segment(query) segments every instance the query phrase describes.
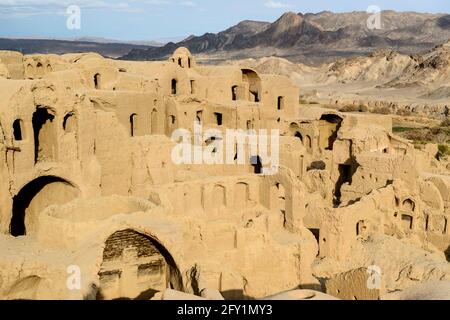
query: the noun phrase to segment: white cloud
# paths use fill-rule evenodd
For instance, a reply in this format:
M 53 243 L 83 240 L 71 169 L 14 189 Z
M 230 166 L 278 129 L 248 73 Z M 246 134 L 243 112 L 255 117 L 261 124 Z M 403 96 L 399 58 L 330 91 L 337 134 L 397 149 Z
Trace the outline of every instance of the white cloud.
M 265 7 L 273 9 L 288 8 L 292 5 L 290 5 L 282 2 L 277 1 L 269 0 L 264 3 L 264 5 Z
M 181 0 L 180 5 L 190 7 L 195 7 L 198 5 L 195 2 L 191 1 L 182 1 Z
M 105 0 L 0 0 L 0 17 L 5 18 L 13 18 L 37 15 L 58 15 L 65 14 L 66 8 L 72 5 L 76 5 L 83 9 L 104 9 L 123 12 L 136 12 L 137 9 L 130 7 L 129 3 L 125 0 L 121 2 L 117 2 Z
M 117 0 L 0 0 L 0 18 L 18 18 L 39 15 L 64 15 L 68 6 L 73 5 L 79 6 L 81 10 L 100 9 L 122 12 L 143 12 L 143 6 L 166 6 L 179 5 L 187 7 L 198 7 L 197 2 L 190 0 Z
M 131 0 L 132 2 L 136 2 L 145 4 L 150 5 L 167 5 L 172 4 L 172 2 L 167 0 Z

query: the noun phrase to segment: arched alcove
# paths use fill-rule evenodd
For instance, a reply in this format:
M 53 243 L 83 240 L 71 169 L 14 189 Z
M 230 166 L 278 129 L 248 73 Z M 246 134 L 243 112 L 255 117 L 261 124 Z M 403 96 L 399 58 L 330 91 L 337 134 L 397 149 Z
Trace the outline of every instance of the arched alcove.
M 75 132 L 76 130 L 76 116 L 71 112 L 67 114 L 66 114 L 63 120 L 63 130 L 67 133 Z
M 172 95 L 176 95 L 177 93 L 177 81 L 176 79 L 172 79 L 171 82 L 171 93 Z
M 101 89 L 101 75 L 98 73 L 94 75 L 94 85 L 95 89 Z
M 243 182 L 239 182 L 235 185 L 234 196 L 234 206 L 237 208 L 245 208 L 250 198 L 249 186 L 247 183 Z
M 135 114 L 130 115 L 130 136 L 133 137 L 136 135 L 138 128 L 138 118 L 137 114 L 133 113 Z
M 214 186 L 213 197 L 213 202 L 219 206 L 220 207 L 225 207 L 227 199 L 226 198 L 226 189 L 224 186 L 220 185 L 216 185 Z
M 51 161 L 56 159 L 57 151 L 57 135 L 55 123 L 55 117 L 53 113 L 50 109 L 44 107 L 38 106 L 33 114 L 32 121 L 34 134 L 35 154 L 35 162 L 42 161 Z
M 65 179 L 54 176 L 42 176 L 31 181 L 22 188 L 13 199 L 12 216 L 10 226 L 10 232 L 12 236 L 19 236 L 28 235 L 36 230 L 37 225 L 38 215 L 46 208 L 51 205 L 58 204 L 64 204 L 79 197 L 80 193 L 79 189 Z
M 257 73 L 254 71 L 250 69 L 242 69 L 242 75 L 244 84 L 245 83 L 247 83 L 248 87 L 249 93 L 248 97 L 251 102 L 260 102 L 261 86 L 261 80 Z
M 101 300 L 126 299 L 148 300 L 156 293 L 169 288 L 177 290 L 182 290 L 182 283 L 181 274 L 172 256 L 169 252 L 160 242 L 153 238 L 132 229 L 128 229 L 118 231 L 109 236 L 105 243 L 103 254 L 103 260 L 98 274 L 100 285 L 97 298 Z

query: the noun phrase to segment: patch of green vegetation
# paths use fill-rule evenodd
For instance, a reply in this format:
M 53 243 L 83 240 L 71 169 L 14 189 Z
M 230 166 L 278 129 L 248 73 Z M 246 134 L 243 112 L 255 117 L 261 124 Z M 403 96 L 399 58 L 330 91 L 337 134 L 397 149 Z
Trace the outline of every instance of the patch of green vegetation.
M 413 143 L 415 149 L 423 149 L 423 146 L 427 144 L 428 143 L 430 142 L 419 140 L 411 142 Z
M 439 144 L 438 147 L 438 152 L 436 156 L 437 159 L 439 160 L 450 155 L 450 149 L 449 145 L 445 144 Z

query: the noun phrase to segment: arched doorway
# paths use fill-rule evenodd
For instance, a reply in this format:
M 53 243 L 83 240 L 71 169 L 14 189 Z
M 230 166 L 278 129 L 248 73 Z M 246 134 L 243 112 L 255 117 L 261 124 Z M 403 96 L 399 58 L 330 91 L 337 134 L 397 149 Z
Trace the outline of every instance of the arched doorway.
M 239 182 L 235 185 L 234 196 L 234 204 L 235 208 L 243 208 L 247 207 L 247 203 L 249 202 L 250 197 L 249 186 L 247 183 L 243 182 Z
M 94 85 L 95 89 L 101 89 L 101 75 L 98 73 L 94 75 Z
M 55 116 L 51 110 L 44 107 L 38 106 L 33 114 L 32 121 L 34 134 L 35 150 L 35 164 L 39 161 L 51 161 L 56 159 L 57 151 L 57 135 L 55 123 Z
M 138 118 L 137 114 L 133 113 L 130 117 L 130 136 L 133 137 L 136 135 L 138 128 Z
M 10 226 L 10 232 L 12 236 L 20 236 L 32 234 L 36 229 L 37 225 L 38 215 L 46 208 L 51 205 L 58 204 L 64 204 L 79 197 L 80 193 L 79 189 L 66 180 L 53 176 L 42 176 L 30 182 L 21 189 L 13 199 L 12 216 Z
M 182 290 L 182 284 L 181 275 L 174 260 L 168 251 L 159 242 L 152 238 L 131 229 L 126 229 L 114 233 L 106 240 L 103 255 L 103 260 L 99 273 L 100 287 L 96 298 L 102 300 L 125 299 L 143 299 L 147 300 L 154 296 L 154 294 L 167 288 L 172 288 L 178 290 Z
M 226 198 L 226 190 L 224 186 L 220 185 L 215 185 L 214 188 L 213 196 L 214 202 L 217 206 L 218 207 L 225 207 L 227 199 Z
M 238 86 L 234 85 L 236 86 L 232 86 L 231 91 L 232 96 L 232 100 L 235 101 L 237 100 L 238 92 Z
M 261 84 L 261 80 L 257 73 L 254 71 L 250 69 L 242 69 L 243 82 L 246 83 L 249 91 L 248 95 L 249 101 L 256 102 L 260 102 Z
M 310 153 L 312 150 L 312 140 L 310 136 L 308 135 L 307 134 L 304 140 L 304 145 Z
M 176 79 L 172 79 L 171 82 L 171 93 L 172 95 L 176 95 L 177 93 L 177 81 Z
M 66 114 L 63 120 L 63 130 L 67 133 L 69 133 L 76 132 L 77 122 L 77 120 L 75 114 L 72 112 L 68 112 L 70 113 Z

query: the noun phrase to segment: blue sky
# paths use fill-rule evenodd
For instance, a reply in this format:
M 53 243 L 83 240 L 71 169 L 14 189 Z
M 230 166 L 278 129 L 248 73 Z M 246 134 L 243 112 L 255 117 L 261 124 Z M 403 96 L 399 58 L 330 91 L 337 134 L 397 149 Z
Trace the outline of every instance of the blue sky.
M 186 36 L 191 34 L 200 35 L 206 32 L 219 32 L 245 19 L 265 21 L 273 21 L 286 11 L 303 12 L 319 12 L 325 10 L 337 12 L 358 11 L 364 11 L 371 5 L 375 5 L 384 10 L 430 12 L 439 12 L 450 13 L 450 0 L 295 0 L 111 0 L 0 0 L 0 37 L 49 37 L 68 38 L 84 36 L 102 37 L 125 40 L 140 40 L 161 39 Z M 66 26 L 67 15 L 65 13 L 67 7 L 72 4 L 80 6 L 81 12 L 81 30 L 69 30 Z

